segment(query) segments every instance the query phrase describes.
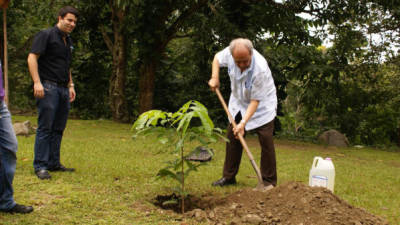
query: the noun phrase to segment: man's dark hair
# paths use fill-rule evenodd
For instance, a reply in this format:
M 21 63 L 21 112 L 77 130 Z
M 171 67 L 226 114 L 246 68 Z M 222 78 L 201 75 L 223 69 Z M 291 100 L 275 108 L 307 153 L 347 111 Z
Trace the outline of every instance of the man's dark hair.
M 64 18 L 66 14 L 70 13 L 74 15 L 76 16 L 74 17 L 78 17 L 79 15 L 79 11 L 75 8 L 71 6 L 66 6 L 62 8 L 59 11 L 58 16 L 61 16 L 59 17 Z

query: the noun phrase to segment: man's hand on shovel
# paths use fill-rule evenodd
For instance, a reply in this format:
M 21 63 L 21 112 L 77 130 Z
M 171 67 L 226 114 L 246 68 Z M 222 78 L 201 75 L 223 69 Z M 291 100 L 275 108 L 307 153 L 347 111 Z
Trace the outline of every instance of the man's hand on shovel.
M 237 126 L 233 128 L 233 131 L 236 139 L 239 139 L 239 135 L 244 136 L 245 130 L 245 124 L 244 122 L 240 122 L 240 123 L 236 125 Z
M 216 89 L 220 87 L 220 82 L 218 78 L 214 77 L 213 77 L 209 80 L 208 85 L 209 85 L 211 90 L 212 90 L 214 93 Z

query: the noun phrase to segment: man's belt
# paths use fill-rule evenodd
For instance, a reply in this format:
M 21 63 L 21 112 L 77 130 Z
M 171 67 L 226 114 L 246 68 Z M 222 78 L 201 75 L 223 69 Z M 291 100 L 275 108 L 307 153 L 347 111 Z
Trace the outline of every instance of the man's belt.
M 68 82 L 59 82 L 47 80 L 42 80 L 43 83 L 46 83 L 54 85 L 60 87 L 68 87 Z

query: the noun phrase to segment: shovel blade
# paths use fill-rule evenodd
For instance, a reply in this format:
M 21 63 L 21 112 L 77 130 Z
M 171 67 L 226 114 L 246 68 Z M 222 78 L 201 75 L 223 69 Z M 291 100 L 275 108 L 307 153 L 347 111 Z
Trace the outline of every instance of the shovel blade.
M 274 188 L 274 186 L 272 185 L 268 185 L 266 186 L 262 183 L 258 183 L 257 186 L 252 190 L 257 191 L 266 192 Z

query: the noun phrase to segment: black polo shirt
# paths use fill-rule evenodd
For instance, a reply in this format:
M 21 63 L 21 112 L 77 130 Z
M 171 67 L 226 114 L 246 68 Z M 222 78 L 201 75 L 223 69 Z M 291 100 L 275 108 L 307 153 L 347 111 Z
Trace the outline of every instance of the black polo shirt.
M 45 80 L 54 81 L 54 82 L 67 84 L 69 81 L 69 73 L 72 56 L 73 47 L 71 38 L 66 34 L 61 31 L 57 26 L 56 26 L 43 30 L 36 34 L 32 45 L 31 52 L 40 56 L 38 60 L 38 68 L 39 76 L 42 81 Z M 64 43 L 63 36 L 67 37 L 66 38 L 66 44 Z

